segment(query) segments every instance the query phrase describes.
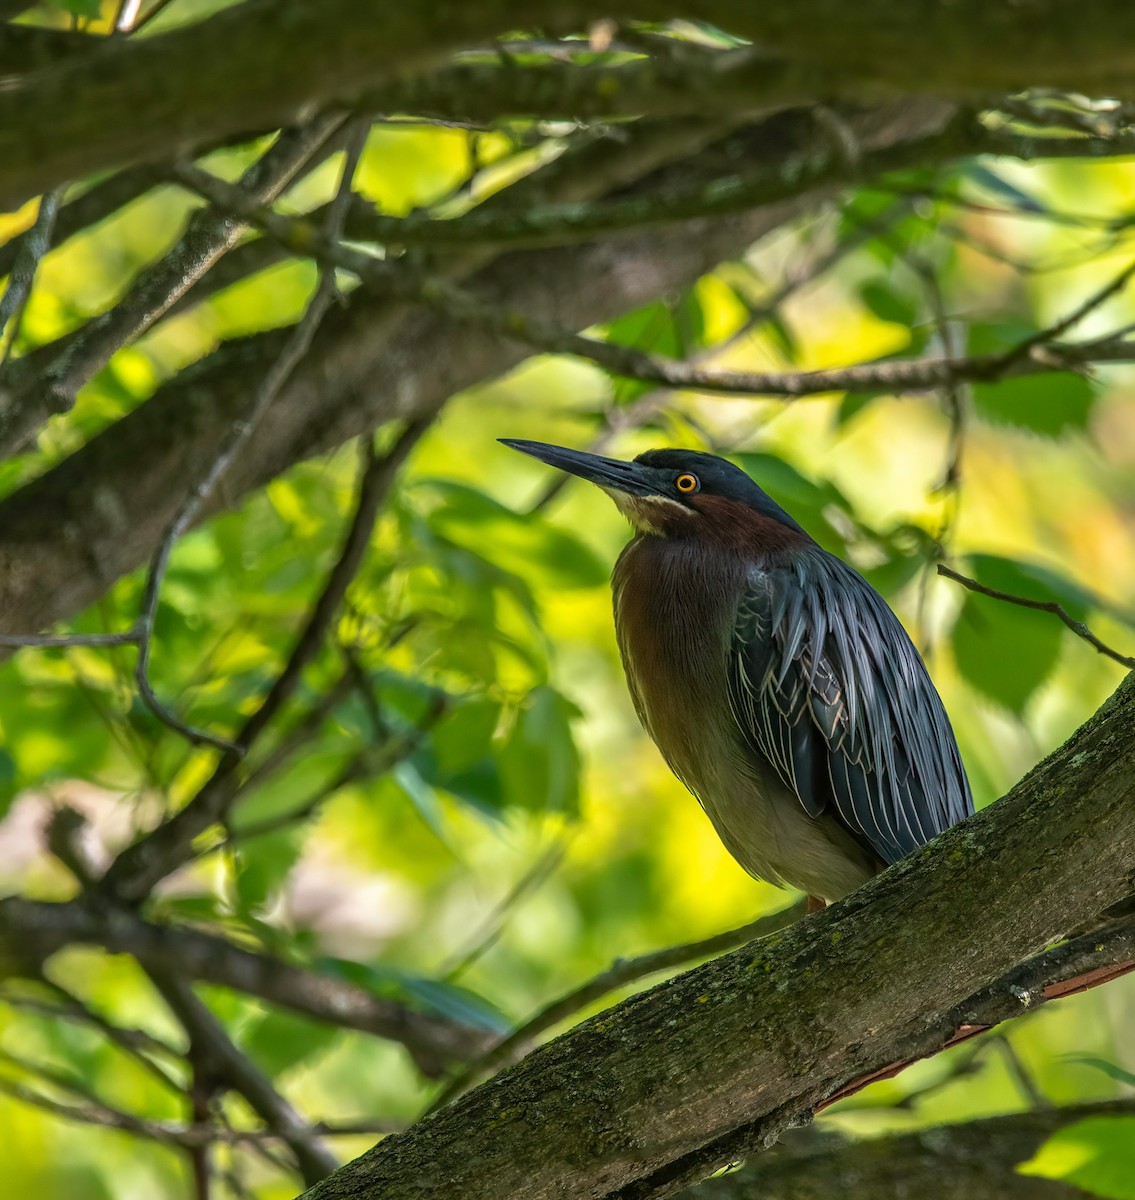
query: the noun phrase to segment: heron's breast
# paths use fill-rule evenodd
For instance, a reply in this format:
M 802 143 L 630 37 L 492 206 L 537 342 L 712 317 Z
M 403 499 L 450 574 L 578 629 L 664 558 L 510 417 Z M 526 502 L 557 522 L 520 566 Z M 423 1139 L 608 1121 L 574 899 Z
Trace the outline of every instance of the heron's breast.
M 675 773 L 703 799 L 717 765 L 737 752 L 738 735 L 730 712 L 727 668 L 734 616 L 743 579 L 742 567 L 701 553 L 691 544 L 644 536 L 633 541 L 618 559 L 613 579 L 616 633 L 630 689 L 639 717 Z

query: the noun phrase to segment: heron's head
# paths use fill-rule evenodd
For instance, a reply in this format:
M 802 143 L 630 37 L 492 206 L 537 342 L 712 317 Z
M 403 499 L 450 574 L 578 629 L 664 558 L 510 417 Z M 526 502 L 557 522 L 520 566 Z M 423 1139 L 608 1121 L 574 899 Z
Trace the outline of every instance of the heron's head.
M 763 529 L 765 538 L 779 526 L 785 535 L 808 538 L 803 528 L 741 469 L 729 461 L 707 453 L 682 449 L 650 449 L 629 462 L 548 444 L 524 440 L 500 439 L 502 443 L 559 469 L 592 482 L 608 493 L 639 534 L 669 537 L 728 539 L 751 537 Z

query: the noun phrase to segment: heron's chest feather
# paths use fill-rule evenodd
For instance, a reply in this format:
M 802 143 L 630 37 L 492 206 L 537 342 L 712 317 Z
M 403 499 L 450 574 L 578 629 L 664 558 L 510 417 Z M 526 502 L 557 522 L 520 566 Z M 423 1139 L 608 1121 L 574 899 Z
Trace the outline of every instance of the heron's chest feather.
M 618 561 L 613 580 L 616 632 L 631 692 L 639 717 L 675 772 L 696 791 L 706 762 L 715 760 L 714 750 L 735 737 L 729 714 L 727 668 L 733 621 L 746 569 L 742 560 L 702 551 L 695 544 L 648 537 L 632 541 Z

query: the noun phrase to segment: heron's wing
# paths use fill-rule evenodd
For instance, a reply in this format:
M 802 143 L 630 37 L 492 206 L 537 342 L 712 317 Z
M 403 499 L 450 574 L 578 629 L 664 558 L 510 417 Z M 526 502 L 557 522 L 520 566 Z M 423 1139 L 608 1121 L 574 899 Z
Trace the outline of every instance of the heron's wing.
M 845 825 L 885 862 L 893 862 L 972 812 L 972 799 L 949 721 L 919 654 L 892 611 L 870 585 L 850 567 L 816 547 L 797 554 L 785 565 L 751 572 L 736 615 L 730 665 L 730 692 L 733 713 L 750 747 L 768 761 L 813 817 L 831 807 Z

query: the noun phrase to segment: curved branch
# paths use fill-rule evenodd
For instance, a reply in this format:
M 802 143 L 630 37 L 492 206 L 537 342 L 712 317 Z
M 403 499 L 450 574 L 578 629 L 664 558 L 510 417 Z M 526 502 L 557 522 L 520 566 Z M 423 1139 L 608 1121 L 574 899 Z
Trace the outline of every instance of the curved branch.
M 311 1200 L 359 1200 L 408 1194 L 503 1200 L 569 1194 L 645 1199 L 694 1182 L 736 1157 L 753 1153 L 783 1128 L 807 1119 L 815 1108 L 896 1062 L 932 1052 L 999 1011 L 998 1020 L 1044 998 L 1031 982 L 983 996 L 981 990 L 1047 942 L 1131 892 L 1135 844 L 1135 682 L 1133 675 L 1080 731 L 1004 798 L 948 832 L 837 904 L 783 932 L 696 969 L 586 1022 L 404 1134 L 396 1135 L 312 1189 Z M 1130 922 L 1110 936 L 1113 971 L 1135 957 Z

